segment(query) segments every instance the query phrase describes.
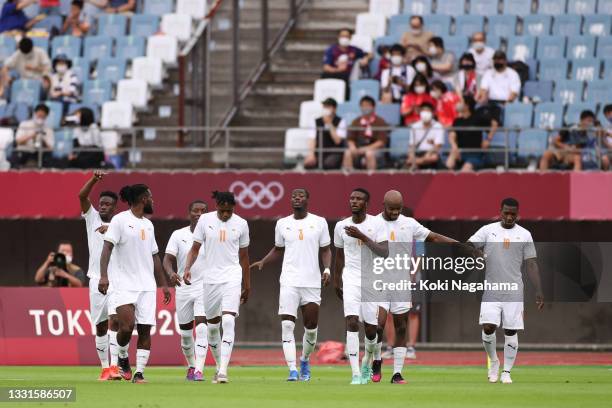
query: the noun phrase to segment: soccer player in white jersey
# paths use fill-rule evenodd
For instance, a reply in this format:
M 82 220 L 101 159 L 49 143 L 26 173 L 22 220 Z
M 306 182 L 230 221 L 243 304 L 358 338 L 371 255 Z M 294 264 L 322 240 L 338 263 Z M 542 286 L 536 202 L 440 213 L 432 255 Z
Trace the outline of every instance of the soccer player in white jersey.
M 195 200 L 188 207 L 190 225 L 173 232 L 167 245 L 163 261 L 163 265 L 168 277 L 169 284 L 176 287 L 175 297 L 177 318 L 181 336 L 181 344 L 182 350 L 188 364 L 186 379 L 190 381 L 204 381 L 203 370 L 208 347 L 206 322 L 204 306 L 203 281 L 203 273 L 204 251 L 200 251 L 197 259 L 192 268 L 192 274 L 191 285 L 182 285 L 185 266 L 187 255 L 193 244 L 193 232 L 201 215 L 207 212 L 207 204 L 201 200 Z M 195 342 L 193 337 L 194 320 L 196 333 Z
M 217 372 L 213 379 L 212 383 L 228 383 L 227 371 L 234 343 L 235 331 L 235 321 L 241 303 L 246 303 L 250 292 L 250 276 L 248 251 L 249 241 L 249 229 L 246 220 L 234 213 L 235 201 L 233 193 L 214 191 L 213 196 L 216 202 L 216 211 L 207 213 L 200 217 L 193 234 L 194 241 L 188 256 L 183 280 L 187 284 L 191 284 L 192 273 L 191 269 L 203 244 L 205 252 L 204 269 L 204 296 L 208 327 L 208 342 L 217 364 Z M 222 339 L 220 333 L 220 322 L 222 327 Z
M 263 269 L 264 265 L 283 257 L 282 269 L 280 278 L 279 313 L 281 320 L 283 352 L 289 369 L 288 381 L 310 381 L 310 369 L 309 358 L 316 345 L 319 309 L 321 298 L 321 284 L 327 286 L 330 280 L 331 252 L 328 224 L 324 218 L 308 212 L 309 193 L 306 189 L 300 188 L 293 191 L 291 195 L 293 214 L 277 221 L 275 228 L 275 245 L 263 259 L 251 265 L 251 268 L 256 267 Z M 304 325 L 303 344 L 299 377 L 296 365 L 296 349 L 294 331 L 298 308 L 301 309 Z M 325 270 L 322 275 L 319 266 L 319 253 Z
M 142 183 L 123 187 L 120 192 L 121 200 L 127 202 L 130 208 L 113 217 L 104 238 L 105 242 L 103 248 L 100 261 L 100 279 L 98 287 L 101 294 L 106 294 L 109 286 L 108 269 L 111 253 L 114 257 L 113 288 L 111 295 L 111 302 L 116 311 L 119 322 L 119 330 L 117 336 L 119 358 L 118 363 L 123 379 L 132 379 L 132 383 L 145 383 L 144 370 L 149 357 L 151 345 L 150 329 L 155 324 L 156 312 L 156 282 L 162 286 L 165 305 L 170 302 L 171 297 L 158 253 L 153 224 L 144 216 L 153 214 L 153 201 L 151 192 L 147 186 Z M 128 357 L 128 347 L 135 324 L 138 333 L 137 352 L 137 367 L 133 379 Z
M 373 301 L 365 301 L 362 296 L 361 275 L 372 271 L 361 271 L 361 256 L 365 246 L 377 256 L 388 257 L 388 242 L 386 228 L 381 218 L 367 214 L 367 209 L 370 196 L 369 192 L 361 188 L 357 188 L 351 192 L 349 202 L 352 216 L 337 222 L 334 231 L 335 261 L 334 266 L 334 282 L 337 294 L 343 301 L 344 312 L 347 330 L 346 351 L 348 355 L 352 371 L 352 385 L 367 384 L 371 375 L 370 365 L 376 348 L 378 303 Z M 364 322 L 365 338 L 365 353 L 360 369 L 359 362 L 359 321 Z
M 384 210 L 379 216 L 383 221 L 387 229 L 387 236 L 389 244 L 390 257 L 394 257 L 400 250 L 404 254 L 408 251 L 407 255 L 412 258 L 412 245 L 396 247 L 392 243 L 413 243 L 417 241 L 422 241 L 444 243 L 453 243 L 457 241 L 431 231 L 413 218 L 402 215 L 403 198 L 400 192 L 391 189 L 384 196 Z M 406 383 L 401 374 L 403 367 L 407 349 L 405 343 L 406 325 L 411 304 L 408 293 L 406 301 L 396 301 L 396 299 L 380 302 L 379 306 L 377 344 L 372 367 L 372 381 L 380 382 L 382 378 L 382 363 L 381 352 L 383 335 L 388 313 L 392 313 L 395 332 L 395 337 L 393 349 L 393 375 L 390 383 L 401 384 Z M 415 278 L 413 273 L 410 278 Z
M 99 196 L 98 211 L 94 208 L 89 197 L 94 186 L 105 177 L 105 172 L 95 170 L 93 176 L 87 181 L 78 194 L 82 216 L 85 220 L 89 253 L 89 263 L 87 275 L 89 279 L 89 294 L 91 319 L 96 328 L 95 346 L 102 366 L 102 370 L 99 380 L 121 380 L 117 363 L 117 344 L 116 340 L 118 325 L 115 313 L 109 313 L 109 295 L 103 295 L 98 290 L 98 284 L 100 277 L 100 257 L 104 243 L 104 235 L 114 214 L 118 198 L 113 191 L 102 191 Z M 110 273 L 112 275 L 113 256 L 111 259 Z M 110 362 L 108 355 L 110 343 Z
M 519 202 L 513 198 L 506 198 L 501 203 L 501 220 L 484 226 L 467 241 L 477 248 L 482 248 L 486 261 L 485 279 L 489 282 L 500 283 L 515 283 L 519 289 L 511 292 L 484 292 L 480 312 L 479 323 L 482 327 L 482 341 L 490 362 L 488 373 L 488 381 L 495 384 L 498 380 L 500 364 L 496 350 L 496 329 L 502 324 L 505 332 L 504 363 L 501 379 L 502 384 L 512 384 L 510 372 L 514 364 L 518 349 L 518 341 L 517 330 L 524 330 L 523 313 L 523 285 L 521 267 L 524 261 L 528 276 L 535 287 L 537 308 L 541 311 L 544 304 L 535 246 L 530 232 L 516 223 L 519 211 Z

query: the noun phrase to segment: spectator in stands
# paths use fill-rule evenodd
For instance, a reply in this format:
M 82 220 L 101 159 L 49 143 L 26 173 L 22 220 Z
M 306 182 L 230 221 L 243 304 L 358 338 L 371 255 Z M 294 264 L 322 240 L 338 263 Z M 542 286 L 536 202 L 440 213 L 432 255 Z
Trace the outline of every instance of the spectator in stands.
M 385 153 L 381 150 L 386 148 L 388 140 L 388 132 L 382 128 L 388 127 L 388 124 L 380 117 L 376 115 L 375 110 L 376 103 L 374 99 L 369 96 L 363 96 L 360 101 L 360 107 L 362 115 L 354 120 L 350 126 L 351 129 L 348 133 L 347 144 L 348 148 L 344 151 L 343 166 L 344 170 L 351 170 L 355 167 L 373 170 L 384 165 L 385 161 Z
M 479 77 L 483 76 L 487 70 L 493 68 L 493 56 L 495 52 L 493 48 L 486 46 L 486 36 L 484 32 L 477 32 L 472 35 L 471 42 L 471 48 L 467 51 L 474 56 L 476 63 L 476 72 Z
M 369 57 L 364 51 L 357 47 L 350 45 L 351 35 L 350 29 L 341 29 L 338 38 L 338 43 L 329 46 L 325 53 L 322 78 L 335 78 L 344 80 L 347 84 L 347 92 L 348 90 L 348 84 L 356 62 L 361 66 L 367 66 L 369 61 Z
M 323 149 L 341 148 L 345 147 L 345 142 L 347 134 L 346 122 L 336 114 L 337 103 L 333 98 L 329 98 L 322 102 L 323 108 L 323 115 L 315 120 L 315 127 L 310 134 L 309 147 L 309 152 L 304 161 L 304 166 L 309 169 L 316 168 L 318 164 L 319 155 L 318 150 L 322 144 Z M 322 169 L 339 169 L 342 163 L 343 155 L 343 151 L 329 152 L 324 150 L 322 153 Z
M 54 134 L 52 129 L 46 125 L 46 120 L 49 114 L 49 108 L 43 104 L 36 105 L 32 119 L 24 121 L 20 123 L 15 137 L 16 147 L 11 157 L 11 163 L 13 168 L 18 168 L 24 165 L 31 160 L 38 161 L 38 149 L 53 149 L 54 145 Z M 43 166 L 49 165 L 50 156 L 50 152 L 44 152 L 42 157 Z
M 477 99 L 477 103 L 484 104 L 488 101 L 500 105 L 515 101 L 521 90 L 521 83 L 520 78 L 517 72 L 511 68 L 507 66 L 507 61 L 506 54 L 502 51 L 497 50 L 493 57 L 493 62 L 494 68 L 487 70 L 481 81 Z
M 0 70 L 0 106 L 6 105 L 7 101 L 7 90 L 9 89 L 10 79 L 8 72 L 4 70 Z
M 441 124 L 434 119 L 434 107 L 430 102 L 425 102 L 420 105 L 419 113 L 420 120 L 413 124 L 412 123 L 409 142 L 410 144 L 405 166 L 413 170 L 417 169 L 436 168 L 440 159 L 440 151 L 444 143 L 444 129 Z
M 404 33 L 401 39 L 401 45 L 405 47 L 406 51 L 406 57 L 408 62 L 412 62 L 414 58 L 420 55 L 427 54 L 429 42 L 433 36 L 432 32 L 425 31 L 423 17 L 416 15 L 412 15 L 410 21 L 410 30 Z
M 43 75 L 42 80 L 41 78 L 42 85 L 41 96 L 41 100 L 45 101 L 49 99 L 49 93 L 51 89 L 51 79 L 49 75 Z
M 446 162 L 446 167 L 451 170 L 456 170 L 458 164 L 462 172 L 473 171 L 482 168 L 484 164 L 484 153 L 471 151 L 467 152 L 462 151 L 462 149 L 486 149 L 489 145 L 488 141 L 495 133 L 497 129 L 497 122 L 488 120 L 480 115 L 475 110 L 476 102 L 472 97 L 466 96 L 463 101 L 458 104 L 456 109 L 459 116 L 453 121 L 453 128 L 487 128 L 488 132 L 487 142 L 483 140 L 483 130 L 455 129 L 449 132 L 449 142 L 452 147 Z
M 401 102 L 403 95 L 408 89 L 416 73 L 414 69 L 411 65 L 405 63 L 405 50 L 400 44 L 395 44 L 391 49 L 391 66 L 383 71 L 381 77 L 381 86 L 382 94 L 381 99 L 383 103 L 397 103 Z
M 71 4 L 70 13 L 67 17 L 62 28 L 62 33 L 67 34 L 78 37 L 85 36 L 88 32 L 91 27 L 91 21 L 86 16 L 83 10 L 84 6 L 83 0 L 73 0 Z
M 61 241 L 58 246 L 57 252 L 51 252 L 42 264 L 36 271 L 34 281 L 39 285 L 53 287 L 82 287 L 87 285 L 87 278 L 81 267 L 73 263 L 73 247 L 70 241 Z
M 94 25 L 99 15 L 103 13 L 108 5 L 109 0 L 83 0 L 83 14 L 85 19 L 86 19 L 90 26 Z
M 74 147 L 78 149 L 85 149 L 69 156 L 69 166 L 83 169 L 100 168 L 106 167 L 103 149 L 102 135 L 98 126 L 95 122 L 94 112 L 86 106 L 79 109 L 75 115 L 79 125 L 73 132 L 74 142 Z
M 60 0 L 39 0 L 39 12 L 43 14 L 48 16 L 61 15 L 60 4 Z
M 431 89 L 430 96 L 436 101 L 435 110 L 435 115 L 440 123 L 445 127 L 453 126 L 452 125 L 457 116 L 456 105 L 462 100 L 456 93 L 449 91 L 445 83 L 440 80 L 435 80 L 431 85 Z
M 453 53 L 445 50 L 444 45 L 444 40 L 440 37 L 434 37 L 429 41 L 428 52 L 435 78 L 439 78 L 445 81 L 451 81 L 455 70 L 454 66 L 455 62 L 455 57 Z
M 135 11 L 136 1 L 134 0 L 109 0 L 108 5 L 105 10 L 106 13 L 116 14 L 121 13 L 131 13 Z
M 41 14 L 29 20 L 23 10 L 29 6 L 36 3 L 38 0 L 7 0 L 2 7 L 0 15 L 0 33 L 14 34 L 19 35 L 23 32 L 28 30 L 37 22 L 45 17 Z
M 433 79 L 433 70 L 429 60 L 426 56 L 420 55 L 412 60 L 412 67 L 414 68 L 415 72 L 421 74 L 425 76 L 428 82 Z
M 474 56 L 470 53 L 464 53 L 459 60 L 459 69 L 456 73 L 453 79 L 452 84 L 457 94 L 463 97 L 468 96 L 474 98 L 476 97 L 478 88 L 478 79 L 476 71 L 476 62 Z
M 410 86 L 407 94 L 403 98 L 401 108 L 401 114 L 403 118 L 403 122 L 407 126 L 418 121 L 420 119 L 419 112 L 419 108 L 425 101 L 435 107 L 437 102 L 430 94 L 430 87 L 426 77 L 418 72 L 415 76 Z
M 383 44 L 378 47 L 377 52 L 380 57 L 376 73 L 372 77 L 380 81 L 383 71 L 391 66 L 391 59 L 390 46 Z
M 608 151 L 608 154 L 612 153 L 612 104 L 608 104 L 603 107 L 603 112 L 606 123 L 602 124 L 605 132 L 605 136 L 603 140 L 605 146 Z
M 23 37 L 19 43 L 18 48 L 4 63 L 3 69 L 7 75 L 10 69 L 16 70 L 20 78 L 25 79 L 41 79 L 43 75 L 49 73 L 51 65 L 47 52 L 41 48 L 33 46 L 32 40 L 27 37 Z
M 64 54 L 59 54 L 53 61 L 53 72 L 51 76 L 51 84 L 49 92 L 49 98 L 63 103 L 63 113 L 66 113 L 70 103 L 75 103 L 79 101 L 79 92 L 80 82 L 76 74 L 71 71 L 72 61 Z

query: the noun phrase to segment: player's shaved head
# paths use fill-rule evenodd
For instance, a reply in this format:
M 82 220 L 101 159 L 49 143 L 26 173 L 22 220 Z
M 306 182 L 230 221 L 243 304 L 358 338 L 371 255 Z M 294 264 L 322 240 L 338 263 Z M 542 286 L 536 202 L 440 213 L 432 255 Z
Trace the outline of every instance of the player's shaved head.
M 403 207 L 403 199 L 402 195 L 399 191 L 393 190 L 389 190 L 384 196 L 383 202 L 384 212 L 384 218 L 390 221 L 394 221 L 398 219 Z
M 391 191 L 386 192 L 384 196 L 384 204 L 397 205 L 403 206 L 403 199 L 402 195 L 399 191 L 393 190 L 389 190 Z

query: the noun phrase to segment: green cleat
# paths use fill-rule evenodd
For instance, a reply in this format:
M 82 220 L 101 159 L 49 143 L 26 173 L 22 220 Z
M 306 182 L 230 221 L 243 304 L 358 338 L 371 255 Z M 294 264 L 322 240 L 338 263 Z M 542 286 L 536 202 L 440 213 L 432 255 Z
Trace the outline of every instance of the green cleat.
M 361 377 L 358 375 L 353 375 L 351 385 L 360 385 L 362 384 Z
M 372 372 L 369 366 L 364 366 L 366 367 L 362 367 L 361 380 L 361 384 L 368 384 L 369 380 L 370 382 Z

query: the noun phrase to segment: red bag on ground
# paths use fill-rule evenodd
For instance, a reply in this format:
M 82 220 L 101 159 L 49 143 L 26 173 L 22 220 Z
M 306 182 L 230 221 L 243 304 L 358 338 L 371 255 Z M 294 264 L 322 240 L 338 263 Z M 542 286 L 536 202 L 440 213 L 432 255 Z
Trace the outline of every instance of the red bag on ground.
M 344 350 L 345 345 L 342 343 L 334 341 L 328 341 L 320 344 L 319 349 L 317 353 L 317 362 L 321 364 L 334 364 L 342 362 L 346 358 Z

